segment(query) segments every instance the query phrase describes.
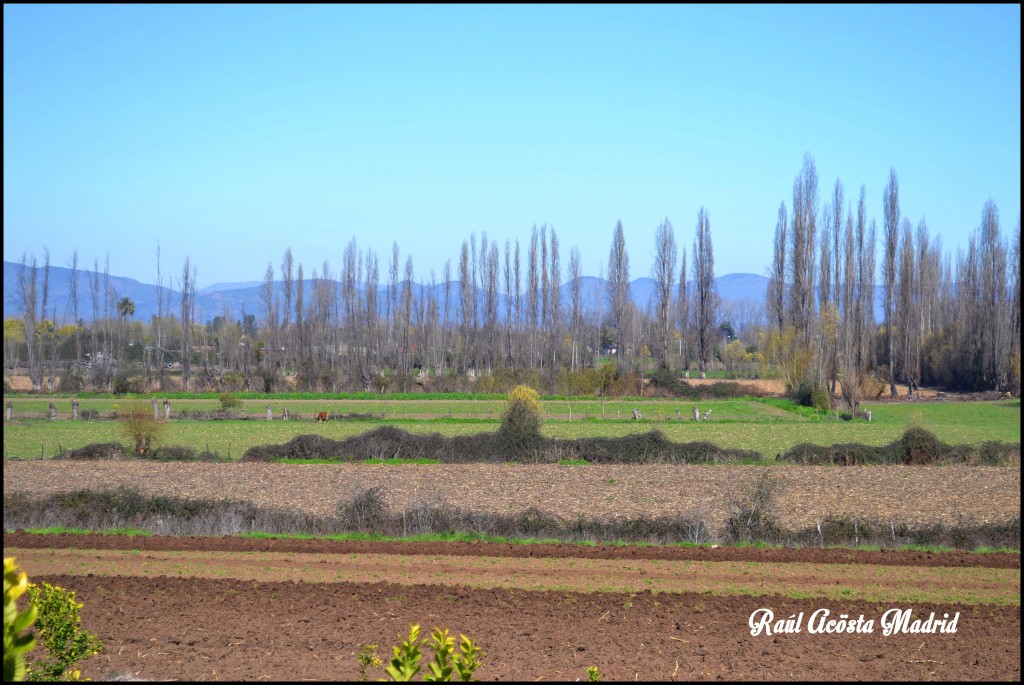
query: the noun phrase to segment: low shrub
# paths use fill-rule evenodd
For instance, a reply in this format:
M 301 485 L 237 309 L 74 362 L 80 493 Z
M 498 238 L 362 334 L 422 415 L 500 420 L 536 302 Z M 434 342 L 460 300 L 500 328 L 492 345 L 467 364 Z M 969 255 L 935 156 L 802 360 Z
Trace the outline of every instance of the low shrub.
M 942 442 L 931 432 L 917 427 L 909 429 L 898 439 L 886 445 L 878 446 L 851 444 L 818 445 L 803 443 L 796 445 L 779 456 L 780 460 L 791 463 L 818 465 L 862 465 L 866 464 L 913 465 L 965 465 L 1020 466 L 1020 445 L 995 442 L 986 442 L 978 446 L 968 445 L 951 446 Z
M 118 459 L 124 458 L 127 456 L 125 448 L 121 443 L 115 442 L 109 442 L 107 443 L 95 443 L 89 444 L 79 449 L 73 450 L 55 458 L 61 459 L 80 460 L 95 460 Z
M 71 669 L 80 661 L 101 651 L 103 644 L 94 634 L 80 628 L 81 619 L 79 611 L 84 605 L 76 601 L 76 592 L 43 582 L 39 584 L 29 583 L 28 590 L 30 601 L 38 612 L 34 625 L 48 654 L 27 660 L 26 680 L 33 681 L 79 680 L 80 673 Z

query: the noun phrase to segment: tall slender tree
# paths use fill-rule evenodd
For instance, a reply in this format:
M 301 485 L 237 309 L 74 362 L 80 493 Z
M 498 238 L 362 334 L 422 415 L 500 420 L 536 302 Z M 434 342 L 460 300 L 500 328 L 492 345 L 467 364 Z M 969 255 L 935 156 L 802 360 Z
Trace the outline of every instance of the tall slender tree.
M 884 224 L 884 252 L 882 272 L 885 313 L 885 334 L 887 345 L 887 362 L 889 369 L 890 394 L 894 399 L 897 395 L 896 386 L 895 339 L 893 334 L 897 269 L 897 257 L 900 222 L 899 187 L 895 169 L 891 168 L 888 183 L 883 194 Z
M 663 368 L 669 368 L 672 317 L 671 316 L 671 306 L 672 290 L 675 280 L 677 260 L 677 250 L 673 227 L 667 218 L 656 228 L 654 262 L 652 268 L 652 277 L 655 281 L 657 298 L 658 344 L 659 365 Z
M 709 216 L 702 206 L 699 211 L 693 250 L 696 279 L 696 293 L 698 371 L 703 375 L 706 371 L 711 357 L 712 337 L 715 322 L 716 306 L 713 276 L 714 271 L 713 256 Z

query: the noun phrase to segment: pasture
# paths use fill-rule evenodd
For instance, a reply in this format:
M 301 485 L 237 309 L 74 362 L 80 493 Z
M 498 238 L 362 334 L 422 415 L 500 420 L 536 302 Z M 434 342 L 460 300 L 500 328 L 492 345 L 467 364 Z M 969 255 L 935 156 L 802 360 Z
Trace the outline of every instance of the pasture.
M 838 443 L 886 444 L 900 437 L 908 427 L 926 428 L 947 444 L 978 444 L 988 441 L 1020 443 L 1020 400 L 989 402 L 880 402 L 863 405 L 872 412 L 872 421 L 847 421 L 776 398 L 761 398 L 694 401 L 674 399 L 622 398 L 604 399 L 543 400 L 545 415 L 542 434 L 554 438 L 617 437 L 657 429 L 676 442 L 708 441 L 722 447 L 755 450 L 768 460 L 799 443 L 826 445 Z M 297 435 L 315 433 L 339 440 L 389 423 L 412 433 L 438 433 L 449 437 L 497 430 L 505 401 L 498 399 L 446 400 L 391 399 L 369 400 L 243 400 L 241 408 L 222 415 L 217 399 L 172 399 L 172 417 L 159 444 L 204 449 L 237 459 L 251 446 L 286 442 Z M 101 398 L 80 400 L 79 412 L 98 411 L 98 418 L 71 420 L 71 401 L 66 398 L 13 398 L 13 419 L 4 423 L 4 459 L 44 458 L 94 443 L 125 441 L 111 416 L 132 400 Z M 710 420 L 697 422 L 689 415 L 692 405 L 711 412 Z M 58 421 L 45 419 L 50 400 L 57 406 Z M 315 412 L 328 411 L 333 418 L 326 423 L 314 422 Z M 267 404 L 272 406 L 274 421 L 265 420 Z M 292 420 L 280 420 L 283 408 L 287 407 Z M 632 419 L 633 408 L 642 412 L 642 420 Z

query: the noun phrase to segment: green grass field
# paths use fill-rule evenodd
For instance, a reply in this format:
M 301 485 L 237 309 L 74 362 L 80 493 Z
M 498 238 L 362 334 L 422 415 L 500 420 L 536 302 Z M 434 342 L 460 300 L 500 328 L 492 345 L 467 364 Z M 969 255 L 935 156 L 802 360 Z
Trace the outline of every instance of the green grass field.
M 585 400 L 545 400 L 544 435 L 561 438 L 614 437 L 657 429 L 677 442 L 709 441 L 723 447 L 754 450 L 769 459 L 797 444 L 860 443 L 879 446 L 897 439 L 909 426 L 923 427 L 948 444 L 979 444 L 986 441 L 1020 443 L 1020 400 L 981 402 L 872 403 L 864 406 L 873 413 L 873 421 L 841 421 L 779 399 L 735 399 L 703 402 L 663 399 L 617 399 L 604 401 L 589 398 Z M 269 402 L 277 419 L 286 404 L 294 420 L 171 420 L 160 444 L 210 450 L 237 459 L 251 446 L 285 442 L 299 434 L 316 433 L 338 440 L 388 423 L 414 433 L 439 433 L 450 436 L 497 430 L 504 402 L 500 400 L 245 400 L 242 407 L 251 416 L 264 417 Z M 127 441 L 119 432 L 119 423 L 110 420 L 72 421 L 70 399 L 55 399 L 60 419 L 52 422 L 44 418 L 50 398 L 14 398 L 14 419 L 4 424 L 4 459 L 48 457 L 95 442 Z M 216 414 L 220 406 L 216 399 L 172 400 L 172 411 L 201 411 Z M 81 399 L 79 411 L 96 410 L 105 415 L 125 405 L 124 399 Z M 368 414 L 377 418 L 336 420 L 316 424 L 311 417 L 317 410 L 343 414 Z M 693 422 L 688 412 L 693 405 L 712 410 L 712 420 Z M 632 409 L 640 409 L 644 419 L 632 420 Z

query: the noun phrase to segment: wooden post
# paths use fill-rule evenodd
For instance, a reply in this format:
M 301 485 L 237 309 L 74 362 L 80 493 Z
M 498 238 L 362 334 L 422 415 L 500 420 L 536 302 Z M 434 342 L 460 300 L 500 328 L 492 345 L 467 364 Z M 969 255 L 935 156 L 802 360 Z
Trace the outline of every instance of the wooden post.
M 163 400 L 163 404 L 165 416 L 165 420 L 169 420 L 171 411 L 169 402 L 166 398 Z
M 6 420 L 10 421 L 12 418 L 12 401 L 9 399 L 6 404 Z
M 269 403 L 267 406 L 266 413 L 266 417 L 268 421 L 272 420 L 272 407 Z
M 77 399 L 73 399 L 72 403 L 73 415 L 73 419 L 78 421 L 79 415 L 79 402 Z
M 50 401 L 49 406 L 49 418 L 52 422 L 56 419 L 56 407 L 54 403 Z
M 289 411 L 287 405 L 285 408 L 284 406 L 282 420 L 289 420 Z
M 159 414 L 158 403 L 156 397 L 152 397 L 152 401 L 153 413 L 154 420 L 159 420 Z

